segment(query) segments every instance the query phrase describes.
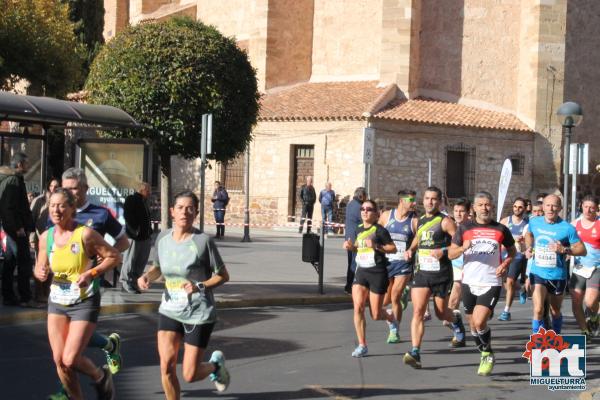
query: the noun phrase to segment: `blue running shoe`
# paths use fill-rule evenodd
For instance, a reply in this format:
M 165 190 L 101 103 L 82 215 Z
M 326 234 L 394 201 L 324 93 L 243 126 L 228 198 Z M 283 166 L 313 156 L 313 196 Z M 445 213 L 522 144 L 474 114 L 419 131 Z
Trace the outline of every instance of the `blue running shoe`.
M 352 353 L 352 357 L 358 358 L 366 356 L 368 353 L 368 349 L 366 345 L 358 345 Z
M 525 291 L 521 291 L 519 297 L 519 303 L 521 304 L 525 304 L 527 300 L 527 293 Z
M 226 390 L 230 383 L 230 375 L 225 365 L 225 359 L 224 355 L 222 351 L 217 350 L 212 353 L 209 363 L 218 364 L 218 371 L 211 373 L 209 377 L 210 379 L 215 385 L 218 392 L 222 392 Z
M 498 318 L 499 321 L 510 321 L 511 319 L 511 313 L 506 311 L 503 311 Z

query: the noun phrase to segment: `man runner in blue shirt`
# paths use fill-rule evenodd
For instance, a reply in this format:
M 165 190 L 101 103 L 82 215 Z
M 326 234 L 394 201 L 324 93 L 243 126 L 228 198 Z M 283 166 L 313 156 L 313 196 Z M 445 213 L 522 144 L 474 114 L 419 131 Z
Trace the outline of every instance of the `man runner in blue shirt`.
M 543 201 L 544 216 L 530 219 L 527 233 L 525 235 L 526 250 L 525 254 L 527 258 L 533 258 L 530 274 L 530 281 L 533 288 L 533 310 L 532 329 L 533 333 L 537 333 L 540 327 L 551 329 L 543 321 L 544 300 L 549 296 L 552 321 L 552 329 L 557 333 L 561 333 L 562 321 L 561 307 L 567 282 L 568 265 L 565 260 L 567 255 L 582 256 L 586 255 L 586 249 L 573 226 L 559 217 L 559 213 L 562 208 L 561 199 L 556 195 L 547 195 Z

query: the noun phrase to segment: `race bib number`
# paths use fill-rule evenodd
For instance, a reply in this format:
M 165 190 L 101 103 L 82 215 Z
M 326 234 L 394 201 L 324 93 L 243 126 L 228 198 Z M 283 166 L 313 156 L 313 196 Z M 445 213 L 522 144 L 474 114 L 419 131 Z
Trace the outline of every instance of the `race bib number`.
M 393 261 L 403 261 L 404 259 L 404 253 L 406 250 L 406 243 L 407 242 L 394 240 L 394 243 L 396 247 L 397 251 L 396 253 L 387 255 L 388 260 Z
M 595 266 L 584 266 L 580 264 L 574 266 L 573 273 L 574 273 L 586 279 L 590 278 L 594 272 L 596 268 Z
M 359 249 L 356 256 L 356 262 L 358 267 L 365 268 L 371 268 L 376 266 L 375 257 L 375 253 L 373 249 Z
M 440 262 L 436 257 L 432 255 L 432 250 L 426 249 L 420 249 L 418 253 L 419 266 L 420 270 L 433 272 L 440 271 Z
M 184 309 L 188 306 L 190 302 L 188 293 L 184 290 L 182 286 L 185 281 L 177 279 L 178 280 L 170 280 L 165 283 L 166 292 L 165 295 L 165 301 L 162 306 L 174 311 L 180 311 Z
M 557 268 L 557 255 L 555 251 L 551 251 L 547 246 L 541 246 L 539 245 L 535 247 L 534 258 L 535 256 L 535 265 L 539 267 L 546 268 Z
M 81 300 L 81 290 L 76 283 L 66 282 L 59 282 L 53 281 L 51 285 L 50 292 L 49 296 L 51 301 L 57 304 L 66 305 L 71 305 L 76 303 Z

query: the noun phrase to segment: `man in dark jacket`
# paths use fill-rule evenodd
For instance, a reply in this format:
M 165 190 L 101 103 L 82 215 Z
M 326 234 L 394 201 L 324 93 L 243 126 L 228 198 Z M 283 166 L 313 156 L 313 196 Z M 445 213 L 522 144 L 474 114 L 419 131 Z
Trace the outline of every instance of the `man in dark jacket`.
M 302 233 L 305 219 L 307 223 L 307 233 L 311 232 L 312 219 L 313 215 L 314 205 L 316 201 L 316 193 L 313 184 L 313 180 L 312 176 L 307 176 L 306 180 L 306 184 L 301 187 L 299 195 L 300 199 L 302 203 L 302 209 L 299 229 L 299 233 Z
M 122 289 L 130 293 L 140 293 L 137 283 L 138 278 L 142 275 L 146 266 L 152 246 L 151 236 L 152 232 L 150 216 L 150 212 L 147 201 L 151 192 L 150 184 L 142 182 L 137 192 L 126 197 L 124 205 L 124 216 L 126 224 L 126 233 L 129 238 L 130 246 L 123 254 L 123 265 L 121 270 L 120 279 L 122 285 Z
M 27 155 L 20 153 L 16 153 L 11 160 L 11 168 L 5 167 L 0 167 L 0 217 L 3 229 L 7 236 L 7 249 L 2 276 L 2 292 L 4 305 L 12 305 L 33 306 L 30 280 L 32 273 L 32 261 L 30 253 L 28 236 L 34 229 L 23 175 L 28 169 Z M 19 298 L 15 295 L 13 288 L 13 277 L 15 265 L 17 269 L 17 282 Z
M 356 240 L 357 233 L 356 233 L 358 225 L 362 223 L 360 207 L 361 208 L 362 203 L 367 199 L 366 189 L 363 187 L 359 187 L 355 190 L 353 199 L 350 201 L 346 207 L 345 224 L 345 240 L 351 240 L 353 244 Z M 345 287 L 345 293 L 352 294 L 352 285 L 354 280 L 355 268 L 356 270 L 355 259 L 356 253 L 349 250 L 347 252 L 347 281 Z
M 216 238 L 224 238 L 225 227 L 224 222 L 226 207 L 230 201 L 228 193 L 218 180 L 215 183 L 215 189 L 212 196 L 211 200 L 213 203 L 213 209 L 215 218 L 216 226 Z

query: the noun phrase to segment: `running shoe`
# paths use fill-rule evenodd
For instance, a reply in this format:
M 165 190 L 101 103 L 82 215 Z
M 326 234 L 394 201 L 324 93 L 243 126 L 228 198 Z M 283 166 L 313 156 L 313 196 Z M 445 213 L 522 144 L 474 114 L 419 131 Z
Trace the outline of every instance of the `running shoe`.
M 511 319 L 511 313 L 507 311 L 502 311 L 502 312 L 498 318 L 499 321 L 510 321 Z
M 368 353 L 368 349 L 366 345 L 358 345 L 352 353 L 352 357 L 358 358 L 366 356 Z
M 430 313 L 426 311 L 423 317 L 423 321 L 427 322 L 428 321 L 432 320 L 430 319 L 432 318 Z
M 104 374 L 100 382 L 94 384 L 98 395 L 97 400 L 114 400 L 115 396 L 114 384 L 113 383 L 112 375 L 108 366 L 105 365 L 101 368 Z
M 108 340 L 112 342 L 113 347 L 111 352 L 104 350 L 107 362 L 108 367 L 112 375 L 116 374 L 120 371 L 122 363 L 122 357 L 120 352 L 121 340 L 120 335 L 116 333 L 112 333 L 108 336 Z
M 408 365 L 416 369 L 421 369 L 422 365 L 421 364 L 420 354 L 416 352 L 410 351 L 412 352 L 408 352 L 403 356 L 403 360 L 404 364 Z
M 224 355 L 221 351 L 217 350 L 212 353 L 209 363 L 218 364 L 218 371 L 211 373 L 209 377 L 210 379 L 215 385 L 218 392 L 222 392 L 226 390 L 230 383 L 230 375 L 225 365 L 225 359 Z
M 482 352 L 481 355 L 481 360 L 479 368 L 477 373 L 481 376 L 487 376 L 491 375 L 495 361 L 495 360 L 494 356 L 492 352 Z
M 393 344 L 401 342 L 400 341 L 400 340 L 397 329 L 390 329 L 389 334 L 387 339 L 387 343 L 389 344 Z
M 453 339 L 458 343 L 466 341 L 465 340 L 465 328 L 463 323 L 461 314 L 459 313 L 455 315 L 456 319 L 456 323 L 451 324 L 453 329 L 454 335 Z
M 403 290 L 400 300 L 400 305 L 401 303 L 402 310 L 406 310 L 408 303 L 410 291 L 410 289 L 409 287 L 405 287 Z
M 450 347 L 455 348 L 461 348 L 466 346 L 466 340 L 464 336 L 463 336 L 462 340 L 459 340 L 455 337 L 454 336 L 451 340 Z
M 519 295 L 519 303 L 521 304 L 525 304 L 527 300 L 527 295 L 526 291 L 522 290 Z

